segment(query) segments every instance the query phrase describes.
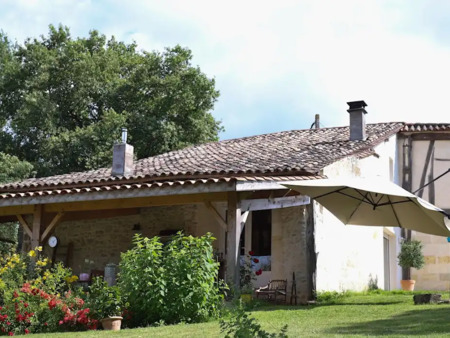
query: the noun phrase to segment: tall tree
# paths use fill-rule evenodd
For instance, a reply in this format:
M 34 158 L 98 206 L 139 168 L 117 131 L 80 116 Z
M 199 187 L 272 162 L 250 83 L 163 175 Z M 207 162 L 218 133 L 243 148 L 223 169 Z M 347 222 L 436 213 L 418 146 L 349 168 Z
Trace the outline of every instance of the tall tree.
M 119 136 L 121 127 L 128 127 L 131 142 L 134 146 L 137 157 L 141 158 L 199 143 L 217 140 L 222 127 L 210 113 L 219 94 L 215 87 L 215 80 L 207 77 L 198 67 L 191 66 L 192 55 L 189 49 L 176 46 L 161 52 L 137 51 L 137 45 L 117 41 L 114 37 L 108 39 L 94 30 L 90 32 L 89 37 L 72 39 L 69 28 L 50 26 L 48 36 L 26 40 L 23 45 L 11 43 L 5 34 L 0 34 L 0 122 L 2 126 L 0 133 L 0 141 L 6 152 L 14 154 L 31 162 L 39 176 L 91 169 L 109 165 L 112 157 L 112 146 Z
M 25 161 L 21 161 L 15 156 L 13 156 L 0 152 L 0 184 L 16 181 L 29 177 L 33 168 L 31 164 Z M 16 248 L 15 247 L 18 239 L 18 223 L 4 223 L 0 225 L 0 253 L 4 253 Z

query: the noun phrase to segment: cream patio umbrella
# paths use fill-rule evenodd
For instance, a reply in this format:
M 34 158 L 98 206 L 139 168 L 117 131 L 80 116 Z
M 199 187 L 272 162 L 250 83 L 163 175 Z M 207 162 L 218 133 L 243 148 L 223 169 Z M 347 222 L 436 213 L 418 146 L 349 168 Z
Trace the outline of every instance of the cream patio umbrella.
M 429 234 L 450 237 L 450 220 L 445 212 L 441 209 L 414 195 L 395 184 L 385 180 L 377 179 L 368 179 L 352 178 L 350 179 L 324 179 L 295 182 L 283 185 L 302 194 L 307 195 L 314 199 L 336 216 L 343 224 L 373 226 L 387 226 L 400 227 Z

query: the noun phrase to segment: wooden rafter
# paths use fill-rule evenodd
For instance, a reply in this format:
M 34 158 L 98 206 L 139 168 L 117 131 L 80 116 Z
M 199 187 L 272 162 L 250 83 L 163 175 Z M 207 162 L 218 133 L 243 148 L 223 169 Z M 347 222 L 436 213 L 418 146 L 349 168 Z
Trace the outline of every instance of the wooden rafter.
M 32 232 L 29 226 L 25 220 L 22 215 L 18 214 L 19 215 L 16 215 L 18 220 L 27 234 L 31 239 L 32 236 Z
M 226 231 L 227 231 L 227 224 L 226 222 L 217 210 L 212 204 L 210 201 L 205 201 L 204 204 L 210 212 L 212 216 L 216 219 L 220 226 Z
M 262 210 L 275 209 L 295 206 L 306 205 L 310 203 L 310 199 L 308 196 L 300 195 L 291 196 L 272 198 L 260 199 L 242 200 L 241 205 L 242 210 L 249 211 Z
M 43 206 L 41 205 L 35 205 L 35 210 L 33 216 L 33 223 L 31 240 L 31 244 L 32 250 L 40 245 L 40 235 L 42 219 L 42 212 Z
M 249 212 L 250 211 L 244 211 L 246 212 L 242 213 L 241 218 L 241 225 L 240 232 L 242 233 L 243 230 L 248 218 Z
M 41 243 L 44 242 L 47 237 L 60 222 L 63 216 L 64 216 L 64 212 L 61 212 L 57 213 L 45 230 L 41 236 L 40 241 Z

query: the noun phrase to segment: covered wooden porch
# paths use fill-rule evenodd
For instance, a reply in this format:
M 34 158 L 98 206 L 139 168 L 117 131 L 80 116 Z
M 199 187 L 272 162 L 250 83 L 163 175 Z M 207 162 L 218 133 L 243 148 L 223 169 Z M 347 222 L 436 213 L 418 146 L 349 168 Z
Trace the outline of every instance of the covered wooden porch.
M 19 221 L 24 233 L 24 249 L 33 248 L 41 245 L 45 246 L 48 239 L 61 224 L 71 224 L 71 222 L 120 218 L 137 215 L 144 209 L 155 207 L 197 205 L 207 212 L 208 221 L 220 229 L 221 235 L 219 239 L 223 242 L 227 282 L 239 286 L 239 272 L 240 242 L 241 234 L 251 212 L 259 210 L 272 210 L 284 208 L 304 206 L 309 204 L 309 198 L 289 190 L 272 180 L 226 179 L 206 179 L 204 180 L 150 184 L 142 184 L 106 186 L 99 185 L 93 188 L 80 188 L 38 191 L 5 195 L 0 200 L 0 222 Z M 310 246 L 315 244 L 312 232 L 306 240 Z M 282 182 L 289 182 L 299 177 L 282 179 Z

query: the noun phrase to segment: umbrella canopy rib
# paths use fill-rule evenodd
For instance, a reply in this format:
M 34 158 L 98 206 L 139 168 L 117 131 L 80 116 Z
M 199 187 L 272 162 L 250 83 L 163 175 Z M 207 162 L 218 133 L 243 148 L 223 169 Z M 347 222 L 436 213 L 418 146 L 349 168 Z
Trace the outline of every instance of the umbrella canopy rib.
M 407 199 L 407 200 L 391 202 L 391 201 L 385 203 L 377 204 L 376 207 L 381 206 L 391 205 L 396 204 L 407 203 L 412 202 L 411 199 Z
M 348 221 L 350 221 L 357 210 L 357 208 L 354 208 L 354 209 L 350 215 L 348 219 Z M 362 203 L 366 203 L 371 204 L 369 203 L 363 199 L 364 200 L 358 199 L 361 202 L 358 204 L 358 208 Z
M 394 214 L 395 218 L 397 222 L 397 226 L 401 228 L 402 228 L 401 224 L 396 211 L 392 202 L 391 201 L 390 196 L 387 195 L 387 196 L 389 203 L 386 203 L 390 205 Z
M 372 201 L 365 196 L 361 194 L 362 196 L 362 198 L 359 198 L 345 193 L 341 191 L 338 191 L 336 192 L 347 197 L 357 200 L 361 202 L 366 203 L 373 206 L 375 204 Z M 326 195 L 328 195 L 327 193 Z
M 340 188 L 336 190 L 334 190 L 324 194 L 316 196 L 309 196 L 313 199 L 318 199 L 322 197 L 323 197 L 336 193 L 340 193 L 341 191 L 346 189 L 346 187 L 342 187 L 344 188 Z

